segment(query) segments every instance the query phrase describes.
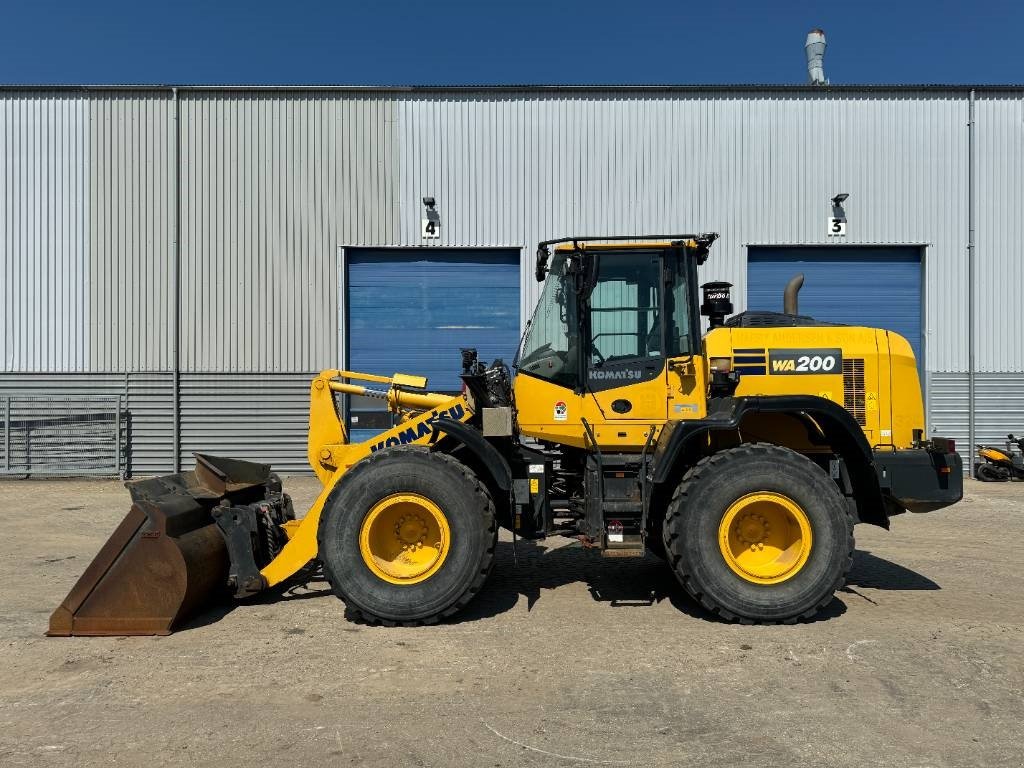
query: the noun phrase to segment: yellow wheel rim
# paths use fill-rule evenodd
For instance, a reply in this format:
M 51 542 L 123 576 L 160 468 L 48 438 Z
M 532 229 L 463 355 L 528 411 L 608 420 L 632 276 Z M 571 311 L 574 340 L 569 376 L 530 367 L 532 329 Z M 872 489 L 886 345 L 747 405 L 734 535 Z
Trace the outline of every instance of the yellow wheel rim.
M 359 535 L 360 552 L 365 564 L 376 576 L 392 584 L 411 585 L 427 580 L 443 566 L 450 548 L 451 535 L 447 518 L 438 506 L 426 497 L 412 493 L 390 495 L 374 505 L 363 520 Z
M 732 504 L 722 518 L 719 529 L 719 545 L 725 561 L 734 572 L 746 581 L 764 585 L 780 583 L 794 577 L 806 563 L 812 547 L 812 534 L 809 518 L 800 506 L 782 494 L 767 491 L 748 494 Z

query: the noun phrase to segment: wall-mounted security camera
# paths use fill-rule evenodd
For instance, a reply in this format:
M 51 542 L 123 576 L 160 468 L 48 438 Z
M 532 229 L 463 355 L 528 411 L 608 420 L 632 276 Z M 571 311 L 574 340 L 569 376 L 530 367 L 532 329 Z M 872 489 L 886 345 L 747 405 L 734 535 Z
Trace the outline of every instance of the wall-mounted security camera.
M 436 202 L 434 196 L 423 196 L 422 202 L 426 209 L 425 214 L 421 221 L 421 237 L 425 239 L 437 239 L 439 236 L 440 224 L 440 218 L 439 214 L 436 210 Z
M 827 235 L 831 238 L 845 238 L 846 234 L 847 219 L 843 204 L 849 197 L 849 193 L 840 193 L 831 198 L 832 210 L 832 215 L 828 221 L 828 226 Z

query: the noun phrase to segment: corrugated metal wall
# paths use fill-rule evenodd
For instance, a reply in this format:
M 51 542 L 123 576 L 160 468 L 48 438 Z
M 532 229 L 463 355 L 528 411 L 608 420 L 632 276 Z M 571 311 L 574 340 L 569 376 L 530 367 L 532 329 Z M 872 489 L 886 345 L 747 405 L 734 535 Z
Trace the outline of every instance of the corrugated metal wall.
M 1024 289 L 1024 99 L 1019 95 L 987 95 L 976 102 L 977 135 L 976 202 L 977 217 L 976 252 L 976 365 L 978 371 L 989 372 L 1005 371 L 1024 372 L 1024 344 L 1020 340 L 1020 311 Z
M 89 266 L 87 283 L 89 294 L 89 371 L 154 371 L 171 369 L 173 324 L 174 158 L 173 102 L 169 93 L 101 92 L 90 95 L 88 106 L 89 124 Z
M 168 472 L 173 468 L 174 432 L 173 407 L 173 379 L 171 373 L 135 372 L 126 375 L 125 389 L 128 412 L 128 452 L 126 464 L 129 476 L 136 476 Z
M 89 369 L 88 236 L 89 129 L 87 100 L 78 94 L 29 93 L 0 94 L 0 285 L 0 320 L 0 365 L 4 371 L 81 371 Z
M 278 471 L 309 471 L 306 455 L 306 440 L 309 421 L 309 388 L 315 373 L 250 375 L 190 373 L 183 375 L 181 400 L 182 418 L 181 467 L 188 470 L 194 466 L 193 451 L 269 463 Z
M 397 213 L 394 191 L 398 160 L 393 147 L 393 101 L 386 97 L 349 97 L 326 94 L 196 94 L 190 94 L 182 101 L 182 368 L 191 371 L 301 371 L 335 366 L 338 343 L 336 257 L 338 245 L 394 243 Z
M 181 172 L 181 335 L 183 454 L 203 441 L 244 450 L 241 439 L 216 437 L 219 418 L 237 435 L 244 425 L 231 414 L 235 397 L 256 395 L 235 373 L 278 374 L 305 383 L 309 371 L 336 364 L 338 343 L 337 246 L 515 247 L 523 250 L 521 317 L 528 318 L 540 290 L 532 278 L 532 246 L 541 238 L 580 233 L 716 230 L 723 235 L 702 275 L 735 282 L 737 311 L 744 306 L 748 245 L 824 244 L 830 197 L 849 191 L 847 244 L 924 245 L 926 366 L 932 426 L 967 421 L 956 378 L 966 369 L 967 90 L 522 90 L 516 91 L 180 90 L 181 165 L 175 167 L 174 100 L 167 89 L 0 91 L 0 318 L 0 372 L 127 372 L 139 406 L 136 471 L 167 469 L 170 455 L 175 171 Z M 1024 273 L 1019 256 L 1024 202 L 1024 93 L 980 90 L 977 107 L 977 364 L 1003 395 L 985 405 L 979 376 L 979 438 L 986 419 L 1006 420 L 1000 405 L 1024 390 L 1024 345 L 1009 342 L 1004 326 L 1014 324 Z M 302 465 L 305 394 L 286 407 L 262 409 L 267 431 L 284 438 L 279 458 Z M 442 238 L 421 241 L 422 196 L 437 198 Z M 200 395 L 206 374 L 225 374 L 225 387 Z
M 193 451 L 270 463 L 280 472 L 307 472 L 306 435 L 308 424 L 309 385 L 315 373 L 251 375 L 227 374 L 183 374 L 181 383 L 182 435 L 180 462 L 183 470 L 194 466 Z M 138 476 L 170 471 L 173 460 L 172 374 L 143 372 L 96 374 L 0 374 L 0 398 L 14 393 L 53 398 L 87 395 L 123 395 L 126 454 L 123 458 L 127 475 Z
M 975 384 L 976 443 L 1003 445 L 1008 433 L 1024 434 L 1024 377 L 1016 373 L 976 373 Z M 966 463 L 968 454 L 968 378 L 966 373 L 933 373 L 929 375 L 928 394 L 931 410 L 930 433 L 956 438 L 960 452 Z

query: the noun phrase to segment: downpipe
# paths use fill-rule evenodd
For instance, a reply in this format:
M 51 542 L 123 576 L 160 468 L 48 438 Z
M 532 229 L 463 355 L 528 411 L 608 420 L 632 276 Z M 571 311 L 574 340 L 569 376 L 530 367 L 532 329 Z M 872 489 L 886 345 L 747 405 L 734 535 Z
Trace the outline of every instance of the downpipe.
M 975 405 L 976 407 L 975 378 L 975 209 L 975 90 L 969 91 L 968 150 L 968 283 L 967 291 L 968 297 L 968 424 L 969 431 L 968 442 L 970 449 L 968 471 L 973 473 L 973 469 L 977 455 Z

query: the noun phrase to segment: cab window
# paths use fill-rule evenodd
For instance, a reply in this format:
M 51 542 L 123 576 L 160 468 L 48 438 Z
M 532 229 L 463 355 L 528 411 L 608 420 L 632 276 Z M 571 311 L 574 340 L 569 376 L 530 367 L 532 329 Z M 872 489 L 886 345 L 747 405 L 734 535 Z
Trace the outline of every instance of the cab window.
M 600 255 L 597 282 L 590 296 L 590 322 L 591 340 L 589 352 L 590 366 L 596 367 L 620 361 L 663 357 L 659 284 L 660 280 L 660 260 L 658 254 L 645 251 L 629 251 L 621 253 L 604 253 Z

